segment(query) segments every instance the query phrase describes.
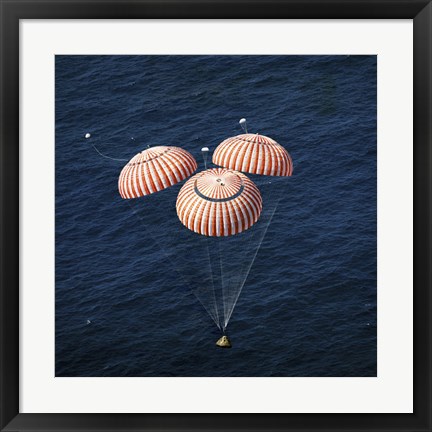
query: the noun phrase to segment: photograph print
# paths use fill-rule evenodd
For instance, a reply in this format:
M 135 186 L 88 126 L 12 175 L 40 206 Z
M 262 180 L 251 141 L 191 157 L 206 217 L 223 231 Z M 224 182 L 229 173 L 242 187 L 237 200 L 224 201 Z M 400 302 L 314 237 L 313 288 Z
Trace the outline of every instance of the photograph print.
M 376 55 L 56 55 L 55 64 L 55 377 L 377 377 L 377 59 Z

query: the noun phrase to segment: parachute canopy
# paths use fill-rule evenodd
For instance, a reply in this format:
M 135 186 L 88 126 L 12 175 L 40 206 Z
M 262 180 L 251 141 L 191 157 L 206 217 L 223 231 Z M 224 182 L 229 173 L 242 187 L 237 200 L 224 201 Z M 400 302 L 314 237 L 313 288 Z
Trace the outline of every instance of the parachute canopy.
M 137 154 L 125 165 L 120 174 L 118 182 L 118 187 L 121 197 L 125 199 L 138 198 L 167 188 L 189 177 L 197 168 L 197 164 L 193 156 L 188 152 L 179 147 L 167 146 L 156 146 L 147 149 Z
M 213 156 L 213 163 L 217 165 L 239 171 L 255 174 L 274 176 L 291 176 L 293 169 L 292 159 L 286 149 L 272 139 L 263 135 L 246 133 L 226 139 L 215 150 Z
M 184 184 L 179 193 L 176 204 L 177 214 L 182 224 L 194 232 L 207 236 L 230 236 L 246 230 L 256 223 L 260 216 L 262 209 L 262 197 L 256 185 L 247 177 L 243 174 L 226 168 L 215 168 L 206 170 L 195 175 Z

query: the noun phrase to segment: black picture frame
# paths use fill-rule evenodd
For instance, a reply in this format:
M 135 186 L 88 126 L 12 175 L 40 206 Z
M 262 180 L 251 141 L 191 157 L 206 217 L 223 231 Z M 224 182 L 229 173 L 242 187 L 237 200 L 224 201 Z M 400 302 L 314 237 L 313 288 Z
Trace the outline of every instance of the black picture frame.
M 431 227 L 431 112 L 432 6 L 429 0 L 266 0 L 200 1 L 188 0 L 166 1 L 127 0 L 53 1 L 1 0 L 1 140 L 0 144 L 1 182 L 1 266 L 0 270 L 1 310 L 0 431 L 103 431 L 152 431 L 156 430 L 175 431 L 191 430 L 214 431 L 286 431 L 356 430 L 361 431 L 432 431 L 431 370 L 431 273 L 430 269 Z M 133 414 L 19 414 L 19 23 L 20 19 L 120 19 L 156 18 L 212 18 L 367 19 L 413 19 L 414 27 L 414 250 L 414 414 Z

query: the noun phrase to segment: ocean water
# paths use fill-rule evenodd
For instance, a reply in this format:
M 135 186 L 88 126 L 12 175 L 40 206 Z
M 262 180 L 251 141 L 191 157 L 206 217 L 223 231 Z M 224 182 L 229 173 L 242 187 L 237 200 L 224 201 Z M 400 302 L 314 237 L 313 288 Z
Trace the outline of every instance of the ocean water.
M 200 376 L 269 376 L 330 377 L 377 376 L 377 331 L 376 186 L 377 166 L 376 56 L 337 56 L 56 56 L 56 341 L 56 376 Z M 122 200 L 117 189 L 118 176 L 125 162 L 148 146 L 171 145 L 183 147 L 194 155 L 201 171 L 204 167 L 200 149 L 206 145 L 211 151 L 225 138 L 242 133 L 238 120 L 247 117 L 249 131 L 273 137 L 289 151 L 294 163 L 294 176 L 268 183 L 266 179 L 250 176 L 262 190 L 265 212 L 261 220 L 249 232 L 227 239 L 207 239 L 184 228 L 176 217 L 175 202 L 181 183 L 159 193 L 136 200 Z M 223 315 L 219 286 L 228 284 L 240 293 L 226 330 L 234 346 L 229 350 L 219 349 L 214 343 L 222 334 L 211 315 Z M 94 151 L 92 143 L 104 154 L 126 161 L 103 158 Z

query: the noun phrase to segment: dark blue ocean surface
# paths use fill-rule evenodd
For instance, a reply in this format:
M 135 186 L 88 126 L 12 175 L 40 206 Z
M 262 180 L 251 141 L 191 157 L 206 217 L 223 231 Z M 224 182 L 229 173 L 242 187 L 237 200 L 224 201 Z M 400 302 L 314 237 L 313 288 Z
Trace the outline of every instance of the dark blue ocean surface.
M 376 376 L 377 356 L 376 164 L 377 154 L 376 127 L 376 56 L 56 56 L 56 376 Z M 122 200 L 117 189 L 118 176 L 125 162 L 101 158 L 91 144 L 110 157 L 127 160 L 149 145 L 181 146 L 192 153 L 204 170 L 200 149 L 206 145 L 211 151 L 225 138 L 242 133 L 238 120 L 247 117 L 249 132 L 270 136 L 284 146 L 294 159 L 294 174 L 291 178 L 273 179 L 251 176 L 262 190 L 265 210 L 261 220 L 246 233 L 227 239 L 207 239 L 186 229 L 178 220 L 175 209 L 176 195 L 184 182 L 156 194 L 135 200 Z M 221 333 L 210 315 L 222 317 L 220 285 L 241 292 L 226 330 L 234 346 L 228 351 L 215 346 Z

